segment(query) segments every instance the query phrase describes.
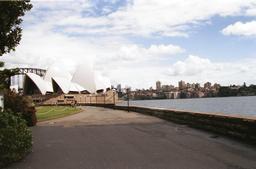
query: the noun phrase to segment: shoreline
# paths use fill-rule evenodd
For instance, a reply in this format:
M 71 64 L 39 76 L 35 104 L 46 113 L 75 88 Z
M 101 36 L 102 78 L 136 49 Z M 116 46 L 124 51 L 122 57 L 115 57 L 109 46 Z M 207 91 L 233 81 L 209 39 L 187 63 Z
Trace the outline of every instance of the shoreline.
M 254 101 L 256 100 L 256 96 L 248 96 L 244 97 L 221 97 L 215 98 L 217 97 L 205 98 L 198 98 L 176 99 L 172 99 L 150 100 L 130 100 L 130 106 L 146 107 L 160 109 L 166 109 L 176 111 L 183 111 L 200 113 L 209 114 L 216 114 L 220 115 L 227 116 L 252 119 L 256 119 L 256 108 L 254 105 Z M 123 101 L 116 104 L 119 106 L 127 106 L 127 101 Z
M 180 112 L 195 113 L 205 115 L 203 114 L 208 115 L 214 115 L 221 116 L 229 118 L 229 117 L 232 118 L 237 118 L 251 120 L 256 120 L 256 115 L 245 115 L 233 114 L 229 114 L 221 112 L 206 112 L 194 111 L 183 109 L 171 109 L 158 107 L 142 106 L 132 106 L 134 105 L 130 106 L 130 107 L 147 108 L 151 109 L 164 110 L 176 112 Z M 128 106 L 124 106 L 122 107 L 126 107 Z M 119 106 L 118 104 L 117 106 Z

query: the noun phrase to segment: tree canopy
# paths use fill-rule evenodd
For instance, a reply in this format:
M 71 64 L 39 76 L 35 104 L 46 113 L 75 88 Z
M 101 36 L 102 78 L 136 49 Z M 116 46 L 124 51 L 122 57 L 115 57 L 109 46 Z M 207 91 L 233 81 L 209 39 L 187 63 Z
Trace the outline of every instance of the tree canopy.
M 22 33 L 21 23 L 23 21 L 21 17 L 25 15 L 25 12 L 30 10 L 32 7 L 32 3 L 31 5 L 30 0 L 18 0 L 16 1 L 0 1 L 0 56 L 13 50 L 15 50 L 15 48 L 19 43 L 21 39 Z M 9 88 L 10 84 L 10 77 L 16 74 L 18 71 L 17 69 L 9 70 L 7 69 L 3 69 L 5 70 L 0 70 L 0 89 L 7 88 Z M 4 66 L 4 63 L 0 61 L 0 68 Z
M 0 56 L 11 51 L 11 50 L 15 50 L 15 48 L 19 43 L 21 39 L 22 34 L 22 29 L 20 25 L 23 21 L 21 17 L 25 15 L 25 12 L 31 9 L 32 5 L 29 0 L 20 0 L 18 1 L 0 1 Z

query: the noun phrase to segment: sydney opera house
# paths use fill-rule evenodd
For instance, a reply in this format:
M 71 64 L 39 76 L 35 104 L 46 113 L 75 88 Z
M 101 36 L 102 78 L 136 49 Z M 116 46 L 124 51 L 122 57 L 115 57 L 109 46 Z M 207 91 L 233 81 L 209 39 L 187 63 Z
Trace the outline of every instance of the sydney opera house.
M 22 88 L 22 93 L 25 95 L 30 95 L 35 102 L 43 104 L 69 104 L 74 102 L 81 104 L 110 103 L 114 103 L 116 98 L 115 91 L 111 90 L 111 86 L 110 81 L 107 77 L 102 76 L 99 72 L 93 71 L 90 67 L 82 66 L 82 65 L 77 67 L 75 71 L 72 75 L 69 73 L 57 68 L 48 68 L 47 70 L 37 69 L 22 69 L 27 71 L 20 72 L 20 75 L 11 78 L 13 88 Z M 15 84 L 15 79 L 17 80 Z M 22 76 L 22 78 L 19 77 Z M 18 83 L 17 81 L 18 77 Z

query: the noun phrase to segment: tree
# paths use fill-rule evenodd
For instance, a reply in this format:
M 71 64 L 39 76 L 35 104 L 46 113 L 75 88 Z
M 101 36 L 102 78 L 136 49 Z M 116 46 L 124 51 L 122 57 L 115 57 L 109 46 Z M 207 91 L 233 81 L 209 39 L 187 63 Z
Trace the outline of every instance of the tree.
M 18 111 L 26 110 L 26 104 L 19 104 L 16 102 L 25 103 L 19 96 L 13 95 L 8 97 L 4 97 L 9 100 L 10 107 L 7 108 L 15 109 L 15 114 L 11 112 L 5 110 L 0 113 L 0 138 L 1 142 L 0 147 L 0 168 L 14 161 L 20 160 L 24 156 L 31 150 L 32 144 L 32 137 L 31 132 L 26 125 L 24 120 L 20 117 L 16 115 L 21 112 Z M 20 25 L 22 21 L 21 17 L 24 16 L 25 12 L 31 9 L 32 7 L 29 0 L 14 0 L 12 1 L 0 1 L 0 56 L 13 50 L 15 50 L 15 48 L 19 43 L 21 39 L 22 31 Z M 4 89 L 4 88 L 8 90 L 10 86 L 10 77 L 16 74 L 18 70 L 17 69 L 11 70 L 6 69 L 2 70 L 0 69 L 0 90 Z M 4 63 L 0 61 L 0 68 L 3 67 Z M 21 107 L 22 105 L 22 109 L 16 109 Z
M 25 15 L 25 12 L 31 9 L 32 5 L 29 0 L 19 1 L 1 1 L 0 4 L 0 56 L 1 56 L 5 53 L 12 51 L 10 50 L 15 50 L 15 48 L 19 43 L 21 39 L 22 34 L 22 29 L 20 25 L 23 21 L 21 17 Z
M 18 0 L 16 1 L 0 1 L 0 56 L 13 50 L 15 50 L 15 48 L 19 43 L 21 39 L 22 33 L 22 29 L 20 26 L 23 20 L 20 18 L 26 14 L 24 13 L 32 8 L 32 4 L 30 4 L 30 0 Z M 0 89 L 7 88 L 7 90 L 10 86 L 10 77 L 16 74 L 18 70 L 17 69 L 11 70 L 5 69 L 0 71 Z M 4 66 L 4 62 L 0 62 L 0 68 Z
M 5 69 L 1 71 L 0 72 L 0 90 L 3 89 L 9 89 L 11 84 L 10 80 L 11 76 L 12 76 L 16 75 L 19 71 L 19 69 L 17 68 L 15 69 Z

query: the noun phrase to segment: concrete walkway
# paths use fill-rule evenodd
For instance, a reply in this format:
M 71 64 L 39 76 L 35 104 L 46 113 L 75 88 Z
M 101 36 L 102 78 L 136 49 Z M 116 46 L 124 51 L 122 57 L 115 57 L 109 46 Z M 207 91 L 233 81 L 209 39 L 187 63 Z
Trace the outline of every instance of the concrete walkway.
M 238 143 L 230 140 L 184 126 L 164 121 L 154 117 L 146 116 L 136 113 L 100 108 L 86 107 L 84 112 L 60 119 L 50 121 L 41 123 L 36 127 L 32 128 L 34 140 L 33 152 L 28 155 L 24 160 L 9 167 L 11 169 L 256 169 L 256 148 Z

